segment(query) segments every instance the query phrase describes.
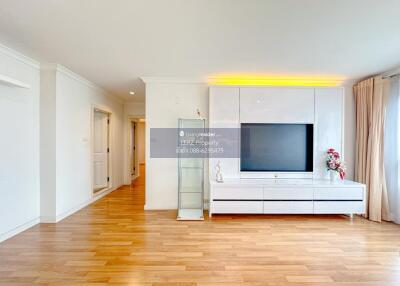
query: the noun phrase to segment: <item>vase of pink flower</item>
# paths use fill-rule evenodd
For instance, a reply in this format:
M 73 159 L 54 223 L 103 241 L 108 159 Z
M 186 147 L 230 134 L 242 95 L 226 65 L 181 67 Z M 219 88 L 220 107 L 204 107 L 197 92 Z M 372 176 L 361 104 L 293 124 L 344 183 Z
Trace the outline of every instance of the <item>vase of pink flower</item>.
M 346 171 L 344 162 L 341 159 L 340 153 L 335 150 L 336 149 L 330 148 L 329 148 L 327 152 L 327 158 L 326 162 L 327 168 L 330 174 L 330 181 L 332 182 L 336 181 L 337 176 L 339 176 L 341 180 L 344 180 L 346 174 L 345 171 Z

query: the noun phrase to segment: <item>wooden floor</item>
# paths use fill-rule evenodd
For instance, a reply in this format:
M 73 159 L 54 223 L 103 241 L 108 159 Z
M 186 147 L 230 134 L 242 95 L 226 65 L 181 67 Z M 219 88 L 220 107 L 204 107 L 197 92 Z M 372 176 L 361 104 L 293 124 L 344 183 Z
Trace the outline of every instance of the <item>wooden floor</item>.
M 0 285 L 291 285 L 400 285 L 400 226 L 388 223 L 378 224 L 359 218 L 353 220 L 339 216 L 217 216 L 202 222 L 177 222 L 175 211 L 144 211 L 144 181 L 142 176 L 130 186 L 125 186 L 55 225 L 47 224 L 38 225 L 0 245 Z

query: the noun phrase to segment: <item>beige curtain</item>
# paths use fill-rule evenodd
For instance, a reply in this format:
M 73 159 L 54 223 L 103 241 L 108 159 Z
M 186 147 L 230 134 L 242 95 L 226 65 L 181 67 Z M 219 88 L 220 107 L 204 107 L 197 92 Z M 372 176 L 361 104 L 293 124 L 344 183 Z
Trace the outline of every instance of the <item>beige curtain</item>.
M 389 212 L 388 201 L 384 168 L 384 133 L 385 111 L 385 97 L 383 93 L 383 87 L 386 81 L 380 77 L 375 77 L 363 81 L 354 86 L 354 90 L 356 109 L 356 162 L 355 171 L 356 181 L 366 184 L 367 188 L 367 196 L 366 217 L 374 221 L 389 220 Z

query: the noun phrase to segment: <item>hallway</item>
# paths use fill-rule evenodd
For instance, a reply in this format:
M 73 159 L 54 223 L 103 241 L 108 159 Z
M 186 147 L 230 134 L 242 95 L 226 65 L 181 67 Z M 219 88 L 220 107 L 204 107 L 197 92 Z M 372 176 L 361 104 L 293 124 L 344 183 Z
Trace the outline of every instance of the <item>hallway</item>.
M 340 216 L 217 216 L 202 222 L 176 222 L 176 211 L 144 211 L 144 165 L 142 175 L 129 186 L 125 186 L 69 217 L 57 224 L 40 224 L 0 244 L 0 285 L 217 285 L 222 282 L 232 285 L 332 285 L 396 285 L 400 284 L 400 234 L 398 225 L 387 223 L 378 224 L 359 218 L 353 220 Z

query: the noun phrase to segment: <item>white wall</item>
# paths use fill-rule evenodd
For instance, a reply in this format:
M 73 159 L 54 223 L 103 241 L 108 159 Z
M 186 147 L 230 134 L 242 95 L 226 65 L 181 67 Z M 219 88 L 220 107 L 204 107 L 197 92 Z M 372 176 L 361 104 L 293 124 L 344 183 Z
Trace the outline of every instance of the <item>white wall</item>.
M 94 105 L 107 111 L 111 112 L 110 126 L 111 178 L 111 187 L 116 188 L 123 184 L 123 164 L 123 144 L 122 140 L 123 136 L 123 104 L 109 98 L 106 93 L 92 84 L 64 69 L 58 69 L 57 76 L 57 132 L 56 136 L 57 144 L 56 152 L 57 156 L 57 217 L 64 217 L 64 215 L 90 202 L 92 197 L 92 161 L 91 157 L 92 135 L 91 131 L 92 121 L 92 114 Z
M 145 116 L 145 103 L 143 102 L 129 102 L 124 104 L 124 112 L 125 116 L 138 117 L 140 118 Z
M 145 163 L 145 123 L 143 122 L 138 122 L 137 125 L 137 151 L 139 165 Z
M 56 95 L 56 74 L 54 69 L 41 67 L 40 78 L 40 115 L 41 113 L 40 120 L 40 213 L 42 221 L 52 221 L 52 217 L 55 217 L 56 209 Z
M 55 132 L 55 163 L 56 167 L 55 177 L 47 177 L 48 181 L 55 181 L 55 208 L 51 205 L 42 205 L 42 220 L 48 222 L 57 221 L 78 210 L 94 200 L 92 189 L 92 160 L 91 156 L 92 136 L 92 119 L 94 107 L 103 109 L 112 113 L 110 126 L 111 130 L 110 138 L 111 160 L 111 185 L 113 189 L 123 185 L 123 105 L 114 99 L 110 98 L 105 92 L 93 84 L 63 67 L 58 65 L 51 65 L 42 68 L 55 75 L 55 93 L 46 96 L 55 102 L 55 129 L 46 132 Z M 46 153 L 54 151 L 42 150 L 42 159 Z M 42 112 L 46 112 L 45 106 L 43 106 Z M 49 159 L 54 160 L 50 154 Z M 48 195 L 43 192 L 44 197 Z M 52 128 L 50 125 L 45 128 Z
M 208 124 L 208 88 L 205 84 L 199 83 L 168 83 L 146 82 L 146 190 L 145 209 L 177 209 L 178 180 L 177 163 L 177 158 L 168 159 L 154 158 L 150 158 L 150 150 L 149 146 L 150 132 L 150 128 L 177 128 L 178 122 L 178 118 L 197 118 L 196 111 L 197 108 L 201 111 L 202 117 L 206 118 L 206 124 Z M 208 160 L 205 161 L 205 184 L 206 188 L 204 197 L 208 198 Z
M 7 86 L 0 82 L 0 148 L 1 152 L 0 157 L 0 242 L 39 222 L 40 211 L 39 168 L 39 108 L 40 86 L 40 72 L 38 63 L 3 46 L 0 46 L 0 75 L 7 76 L 29 84 L 31 88 L 22 88 Z

